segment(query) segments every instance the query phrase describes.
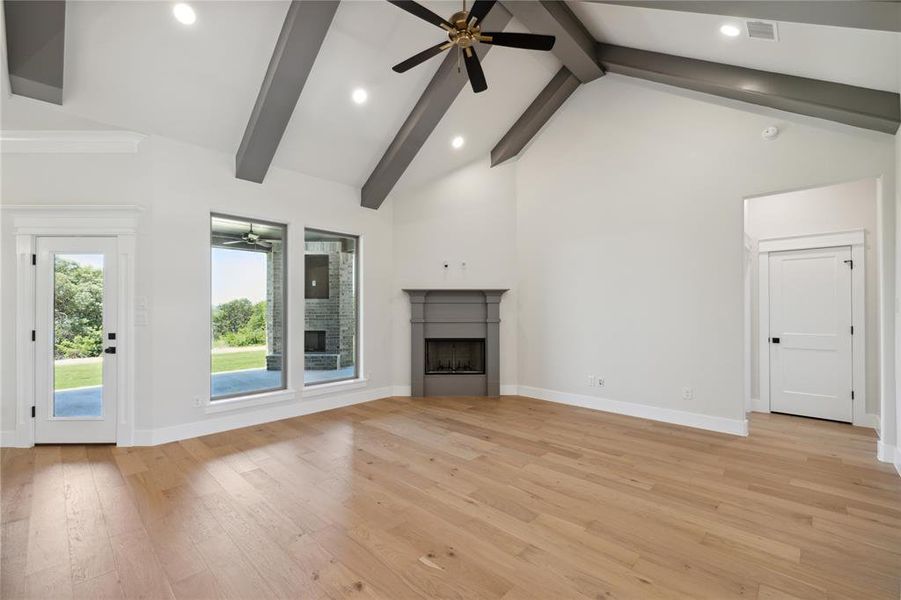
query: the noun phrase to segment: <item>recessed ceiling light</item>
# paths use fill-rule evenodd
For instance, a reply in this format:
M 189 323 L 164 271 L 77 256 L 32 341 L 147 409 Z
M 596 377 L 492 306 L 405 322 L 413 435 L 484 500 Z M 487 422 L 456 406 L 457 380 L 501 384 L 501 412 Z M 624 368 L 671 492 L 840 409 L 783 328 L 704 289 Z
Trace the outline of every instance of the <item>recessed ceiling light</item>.
M 368 93 L 365 89 L 361 88 L 355 88 L 352 93 L 352 100 L 357 104 L 363 104 L 367 101 L 368 97 Z
M 452 139 L 451 144 L 454 149 L 458 149 L 462 147 L 464 144 L 465 139 L 461 136 L 456 136 Z
M 741 30 L 738 26 L 731 24 L 725 24 L 720 27 L 720 32 L 724 35 L 730 37 L 735 37 L 740 36 Z
M 173 8 L 173 14 L 178 21 L 183 24 L 188 25 L 195 23 L 196 19 L 196 15 L 194 9 L 189 4 L 183 3 L 178 3 Z

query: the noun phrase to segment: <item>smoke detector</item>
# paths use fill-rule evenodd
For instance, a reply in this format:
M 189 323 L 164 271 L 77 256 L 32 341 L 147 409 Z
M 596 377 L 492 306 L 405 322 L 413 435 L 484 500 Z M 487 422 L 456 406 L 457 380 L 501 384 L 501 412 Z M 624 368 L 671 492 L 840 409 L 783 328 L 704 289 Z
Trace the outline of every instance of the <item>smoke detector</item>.
M 746 27 L 749 38 L 757 40 L 770 41 L 778 41 L 778 31 L 776 22 L 760 21 L 746 21 Z
M 769 141 L 775 139 L 779 134 L 779 129 L 775 126 L 769 126 L 764 129 L 761 134 L 761 137 L 765 140 Z

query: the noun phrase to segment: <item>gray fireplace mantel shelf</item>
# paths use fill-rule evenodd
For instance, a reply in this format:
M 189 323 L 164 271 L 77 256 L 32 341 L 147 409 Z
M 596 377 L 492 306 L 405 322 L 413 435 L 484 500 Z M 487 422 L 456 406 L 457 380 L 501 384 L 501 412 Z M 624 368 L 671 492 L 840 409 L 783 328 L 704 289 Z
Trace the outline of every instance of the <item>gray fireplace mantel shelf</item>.
M 409 295 L 411 307 L 411 395 L 415 397 L 464 395 L 469 396 L 496 396 L 500 394 L 499 370 L 499 302 L 507 289 L 403 289 Z M 485 374 L 425 374 L 425 345 L 426 339 L 485 339 Z

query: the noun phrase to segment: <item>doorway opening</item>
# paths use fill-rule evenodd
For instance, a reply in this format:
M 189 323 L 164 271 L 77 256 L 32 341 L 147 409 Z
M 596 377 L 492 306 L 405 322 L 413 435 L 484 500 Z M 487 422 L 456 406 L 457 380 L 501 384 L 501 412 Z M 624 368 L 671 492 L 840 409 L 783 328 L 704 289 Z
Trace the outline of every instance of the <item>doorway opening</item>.
M 746 411 L 785 413 L 875 427 L 880 404 L 880 307 L 878 179 L 866 179 L 835 185 L 748 198 L 744 205 Z

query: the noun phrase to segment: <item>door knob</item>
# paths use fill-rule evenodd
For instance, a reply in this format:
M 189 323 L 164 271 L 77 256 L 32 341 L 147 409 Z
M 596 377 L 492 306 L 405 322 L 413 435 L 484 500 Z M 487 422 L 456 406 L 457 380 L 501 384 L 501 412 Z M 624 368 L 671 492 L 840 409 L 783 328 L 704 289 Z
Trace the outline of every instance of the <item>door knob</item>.
M 116 347 L 111 346 L 104 349 L 104 353 L 109 354 L 116 354 Z
M 774 337 L 770 338 L 771 343 L 775 344 L 779 344 L 780 342 L 780 338 L 778 337 Z

